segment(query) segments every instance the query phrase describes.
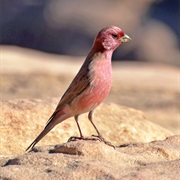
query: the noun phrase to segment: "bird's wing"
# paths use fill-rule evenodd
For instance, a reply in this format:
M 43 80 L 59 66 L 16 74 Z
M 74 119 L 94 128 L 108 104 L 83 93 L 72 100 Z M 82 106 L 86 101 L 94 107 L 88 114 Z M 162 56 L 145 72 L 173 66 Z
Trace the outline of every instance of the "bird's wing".
M 68 103 L 71 103 L 74 99 L 75 98 L 79 95 L 86 89 L 87 89 L 90 83 L 90 77 L 89 73 L 87 69 L 86 70 L 82 68 L 73 80 L 71 84 L 70 84 L 68 88 L 62 97 L 56 109 L 57 110 L 58 110 L 63 106 Z
M 70 104 L 74 99 L 75 98 L 79 95 L 86 89 L 89 87 L 90 81 L 90 75 L 88 65 L 89 62 L 85 61 L 85 62 L 81 68 L 78 73 L 73 80 L 64 94 L 61 99 L 54 112 L 47 122 L 47 126 L 55 116 L 66 104 Z

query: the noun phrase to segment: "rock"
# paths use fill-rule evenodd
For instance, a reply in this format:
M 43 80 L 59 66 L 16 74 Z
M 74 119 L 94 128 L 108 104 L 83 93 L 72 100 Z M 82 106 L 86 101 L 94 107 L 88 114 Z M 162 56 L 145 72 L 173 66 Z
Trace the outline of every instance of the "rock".
M 53 112 L 58 102 L 58 98 L 48 98 L 44 100 L 36 99 L 30 100 L 24 99 L 4 101 L 1 102 L 0 114 L 1 130 L 0 143 L 1 147 L 0 152 L 1 155 L 9 155 L 22 154 L 28 146 L 37 136 L 41 132 L 45 125 L 48 119 Z M 145 115 L 140 111 L 130 108 L 125 107 L 121 107 L 115 104 L 103 104 L 99 106 L 95 112 L 94 122 L 103 136 L 106 140 L 111 142 L 113 145 L 118 146 L 125 143 L 136 142 L 149 142 L 155 140 L 161 140 L 169 136 L 173 135 L 173 133 L 151 122 L 147 121 Z M 72 136 L 79 136 L 79 134 L 74 118 L 70 118 L 58 125 L 39 142 L 38 145 L 50 145 L 67 142 L 68 138 Z M 90 123 L 87 119 L 87 114 L 80 115 L 80 125 L 84 136 L 90 136 L 95 133 L 95 131 Z
M 164 179 L 172 179 L 176 180 L 180 175 L 179 169 L 180 163 L 180 155 L 179 151 L 180 145 L 180 136 L 172 136 L 164 140 L 147 143 L 133 143 L 121 145 L 115 149 L 101 142 L 97 141 L 84 140 L 72 141 L 64 144 L 53 146 L 45 146 L 37 147 L 31 152 L 21 155 L 8 158 L 0 158 L 0 179 L 35 179 L 39 180 L 54 179 L 86 179 L 84 180 L 93 179 L 143 179 L 150 180 L 155 179 L 159 180 Z

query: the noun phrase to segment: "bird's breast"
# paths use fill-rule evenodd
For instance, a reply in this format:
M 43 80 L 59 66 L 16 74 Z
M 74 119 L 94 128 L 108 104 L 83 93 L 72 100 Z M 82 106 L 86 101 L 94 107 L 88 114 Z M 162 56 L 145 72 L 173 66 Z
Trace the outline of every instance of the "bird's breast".
M 107 96 L 111 88 L 112 80 L 112 72 L 111 61 L 103 60 L 104 59 L 100 60 L 98 60 L 90 63 L 94 63 L 89 66 L 91 66 L 89 71 L 90 83 L 89 87 L 88 87 L 87 91 L 85 91 L 79 99 L 78 103 L 78 107 L 85 112 L 91 111 L 92 110 L 96 108 Z
M 111 88 L 112 80 L 112 75 L 111 58 L 107 59 L 104 57 L 105 58 L 100 58 L 97 56 L 89 65 L 89 71 L 87 72 L 89 77 L 89 85 L 78 97 L 74 99 L 70 106 L 70 111 L 72 111 L 71 114 L 76 114 L 74 115 L 80 114 L 91 111 L 92 110 L 96 108 L 107 96 Z
M 108 60 L 101 59 L 103 60 L 99 59 L 101 60 L 97 60 L 93 62 L 92 61 L 90 72 L 90 80 L 91 92 L 94 94 L 98 94 L 99 96 L 100 97 L 109 93 L 111 87 L 112 81 L 112 73 L 111 60 L 107 59 Z

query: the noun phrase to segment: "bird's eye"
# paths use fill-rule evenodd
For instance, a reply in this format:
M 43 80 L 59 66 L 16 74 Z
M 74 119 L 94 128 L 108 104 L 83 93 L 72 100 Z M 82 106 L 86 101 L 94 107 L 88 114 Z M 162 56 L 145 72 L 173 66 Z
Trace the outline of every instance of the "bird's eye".
M 112 37 L 115 39 L 119 38 L 118 37 L 118 35 L 116 34 L 112 34 Z

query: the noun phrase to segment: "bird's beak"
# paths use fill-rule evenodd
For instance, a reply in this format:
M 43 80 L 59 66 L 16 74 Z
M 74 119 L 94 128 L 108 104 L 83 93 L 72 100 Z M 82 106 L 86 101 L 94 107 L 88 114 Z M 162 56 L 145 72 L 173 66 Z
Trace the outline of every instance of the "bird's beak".
M 124 36 L 120 38 L 121 42 L 123 42 L 124 43 L 132 40 L 129 36 L 125 34 Z

